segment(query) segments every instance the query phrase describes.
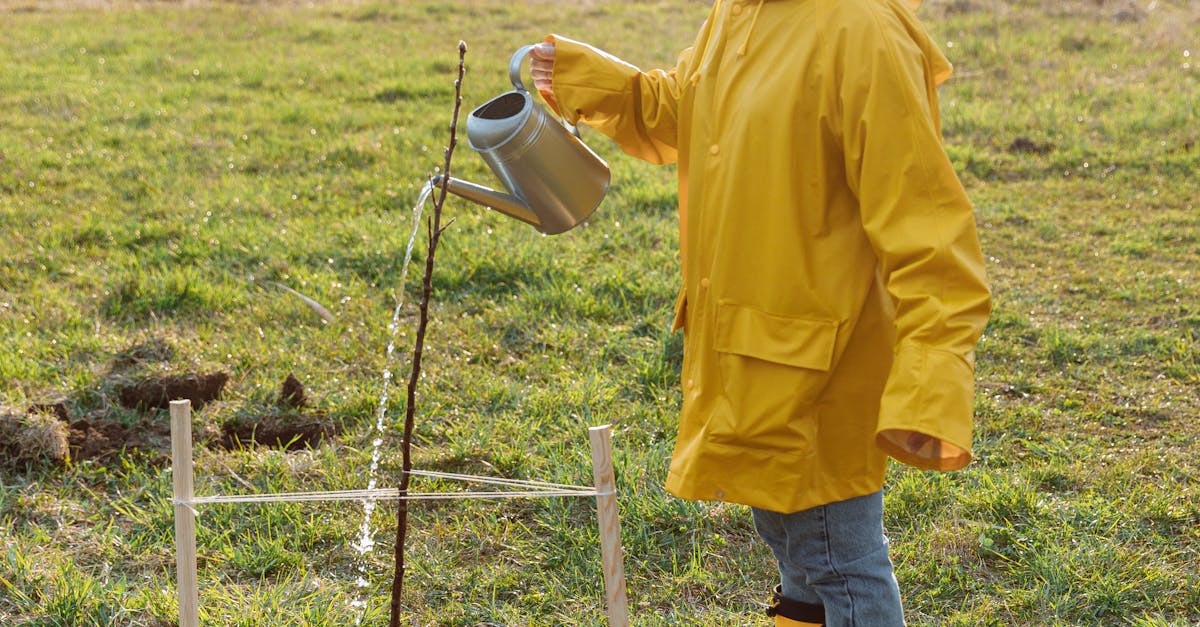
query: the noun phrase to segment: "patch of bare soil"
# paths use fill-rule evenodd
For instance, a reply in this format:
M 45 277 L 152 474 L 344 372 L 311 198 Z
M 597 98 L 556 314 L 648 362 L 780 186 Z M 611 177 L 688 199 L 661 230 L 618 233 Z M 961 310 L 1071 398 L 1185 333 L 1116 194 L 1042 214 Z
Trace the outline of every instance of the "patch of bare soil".
M 60 464 L 66 461 L 68 453 L 67 428 L 52 412 L 40 410 L 36 411 L 30 411 L 24 414 L 16 412 L 0 410 L 0 467 L 13 468 L 36 465 L 44 463 Z
M 1019 153 L 1043 155 L 1053 151 L 1053 146 L 1048 143 L 1039 143 L 1025 137 L 1018 137 L 1010 143 L 1007 149 L 1009 153 Z
M 228 449 L 235 449 L 266 446 L 291 450 L 317 446 L 326 439 L 341 434 L 340 426 L 325 414 L 318 412 L 302 413 L 302 409 L 309 403 L 302 383 L 291 373 L 282 384 L 276 404 L 284 411 L 247 419 L 239 418 L 226 424 L 221 428 L 222 437 L 216 444 Z
M 307 405 L 307 397 L 302 384 L 293 374 L 289 374 L 282 385 L 278 403 L 281 406 L 297 409 L 302 408 Z
M 10 411 L 0 412 L 0 469 L 21 470 L 45 465 L 56 466 L 64 465 L 70 461 L 93 460 L 110 461 L 122 453 L 145 452 L 151 464 L 167 461 L 170 449 L 169 425 L 164 421 L 147 416 L 134 425 L 127 425 L 110 419 L 87 419 L 71 420 L 65 402 L 34 404 L 24 412 Z
M 222 426 L 222 439 L 217 443 L 227 449 L 236 449 L 263 446 L 293 450 L 317 446 L 326 439 L 340 434 L 340 427 L 324 414 L 301 414 L 292 412 L 263 416 L 258 416 L 246 421 L 240 420 Z
M 164 464 L 169 462 L 171 445 L 169 421 L 160 415 L 157 420 L 152 417 L 144 417 L 135 425 L 126 425 L 113 420 L 99 419 L 82 419 L 71 422 L 69 426 L 69 436 L 70 458 L 75 461 L 90 460 L 109 462 L 123 454 L 132 453 L 143 453 L 151 464 Z
M 124 407 L 143 410 L 156 408 L 167 409 L 172 400 L 186 399 L 190 401 L 193 409 L 198 410 L 208 403 L 219 398 L 225 384 L 229 378 L 228 374 L 221 372 L 207 374 L 177 375 L 144 378 L 118 387 L 118 402 Z
M 118 404 L 137 411 L 133 417 L 124 411 L 118 420 L 108 408 L 73 417 L 67 399 L 32 404 L 23 411 L 0 408 L 0 469 L 18 471 L 44 465 L 62 465 L 73 461 L 94 460 L 108 462 L 127 454 L 140 454 L 151 464 L 169 463 L 171 446 L 169 417 L 163 411 L 172 400 L 188 399 L 196 411 L 219 398 L 231 375 L 224 372 L 198 374 L 138 375 L 148 370 L 168 368 L 176 353 L 166 342 L 152 340 L 115 355 L 108 371 Z M 256 415 L 240 416 L 217 429 L 205 429 L 210 437 L 199 436 L 197 445 L 233 449 L 263 446 L 293 450 L 315 446 L 341 433 L 340 425 L 325 413 L 308 409 L 309 399 L 301 381 L 290 373 L 281 385 L 274 408 Z

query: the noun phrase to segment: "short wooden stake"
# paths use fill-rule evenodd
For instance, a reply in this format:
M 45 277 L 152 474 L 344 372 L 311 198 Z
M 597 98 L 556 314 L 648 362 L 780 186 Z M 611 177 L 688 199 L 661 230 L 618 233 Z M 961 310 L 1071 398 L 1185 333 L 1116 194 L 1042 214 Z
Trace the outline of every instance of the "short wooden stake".
M 195 513 L 190 504 L 193 499 L 193 467 L 190 400 L 176 400 L 170 402 L 172 449 L 172 473 L 173 477 L 177 580 L 177 590 L 179 605 L 179 627 L 199 627 L 198 612 L 198 594 L 195 523 Z
M 609 627 L 629 627 L 627 592 L 623 565 L 619 518 L 614 477 L 610 425 L 589 428 L 595 488 L 597 492 L 597 507 L 606 595 L 606 603 Z

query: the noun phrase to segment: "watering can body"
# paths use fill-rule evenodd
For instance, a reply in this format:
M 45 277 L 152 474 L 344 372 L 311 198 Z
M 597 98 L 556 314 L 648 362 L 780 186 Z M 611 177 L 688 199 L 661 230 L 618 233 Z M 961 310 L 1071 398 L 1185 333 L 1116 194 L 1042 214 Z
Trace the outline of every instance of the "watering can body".
M 516 89 L 497 96 L 473 110 L 465 121 L 469 147 L 478 152 L 509 193 L 450 177 L 446 184 L 449 192 L 499 211 L 529 224 L 546 234 L 562 233 L 581 223 L 598 207 L 609 187 L 610 175 L 608 166 L 559 120 L 535 102 L 520 78 L 520 65 L 533 46 L 524 46 L 515 53 L 510 63 L 510 77 Z M 442 184 L 443 177 L 434 178 L 434 185 Z

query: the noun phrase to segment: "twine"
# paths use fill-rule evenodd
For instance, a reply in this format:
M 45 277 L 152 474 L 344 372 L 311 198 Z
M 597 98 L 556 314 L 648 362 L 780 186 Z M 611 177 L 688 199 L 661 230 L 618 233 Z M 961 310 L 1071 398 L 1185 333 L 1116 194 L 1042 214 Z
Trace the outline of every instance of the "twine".
M 498 491 L 478 491 L 428 492 L 403 494 L 397 488 L 270 493 L 201 496 L 190 499 L 176 499 L 173 504 L 187 507 L 195 516 L 200 515 L 193 506 L 207 504 L 288 502 L 347 501 L 392 501 L 498 499 L 567 497 L 590 497 L 611 495 L 612 491 L 602 493 L 593 488 L 558 483 L 414 470 L 409 475 L 440 479 L 472 482 L 521 489 Z

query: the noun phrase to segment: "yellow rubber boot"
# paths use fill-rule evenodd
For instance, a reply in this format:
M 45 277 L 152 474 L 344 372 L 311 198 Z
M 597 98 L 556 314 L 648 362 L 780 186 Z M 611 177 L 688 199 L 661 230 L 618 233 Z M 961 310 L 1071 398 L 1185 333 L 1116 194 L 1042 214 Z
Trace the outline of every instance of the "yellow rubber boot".
M 784 598 L 781 593 L 781 587 L 777 586 L 773 592 L 771 605 L 766 610 L 767 615 L 774 618 L 776 627 L 822 627 L 824 623 L 824 610 L 821 605 L 807 604 Z
M 803 622 L 787 618 L 777 614 L 774 617 L 776 627 L 820 627 L 824 624 L 822 623 Z

